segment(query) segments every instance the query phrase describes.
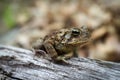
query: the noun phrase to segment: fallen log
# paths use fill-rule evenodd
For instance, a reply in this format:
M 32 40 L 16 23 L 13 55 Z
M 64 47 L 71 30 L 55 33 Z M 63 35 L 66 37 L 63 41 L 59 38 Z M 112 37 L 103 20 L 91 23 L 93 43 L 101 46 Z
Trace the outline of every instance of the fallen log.
M 106 61 L 94 60 L 86 58 L 72 58 L 69 60 L 67 61 L 70 63 L 69 65 L 59 64 L 54 63 L 49 61 L 45 59 L 40 58 L 34 55 L 31 51 L 19 48 L 9 46 L 5 46 L 1 45 L 0 48 L 0 80 L 119 80 L 120 78 L 120 63 L 108 62 Z

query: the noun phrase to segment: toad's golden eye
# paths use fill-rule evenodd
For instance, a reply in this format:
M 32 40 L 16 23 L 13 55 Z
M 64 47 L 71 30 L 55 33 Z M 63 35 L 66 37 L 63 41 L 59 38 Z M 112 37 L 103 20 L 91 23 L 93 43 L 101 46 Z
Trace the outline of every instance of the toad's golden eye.
M 73 36 L 77 36 L 80 35 L 80 30 L 78 29 L 74 29 L 76 28 L 72 29 L 72 34 Z

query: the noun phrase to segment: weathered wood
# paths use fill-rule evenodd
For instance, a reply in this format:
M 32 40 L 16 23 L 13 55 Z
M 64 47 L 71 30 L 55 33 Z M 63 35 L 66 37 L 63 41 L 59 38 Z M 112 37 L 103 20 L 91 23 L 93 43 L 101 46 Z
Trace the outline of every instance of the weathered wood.
M 120 63 L 116 63 L 104 61 L 94 60 L 83 58 L 73 58 L 67 61 L 71 64 L 69 65 L 62 65 L 53 63 L 47 60 L 36 57 L 34 55 L 31 51 L 23 49 L 12 47 L 4 46 L 0 46 L 0 80 L 119 80 L 120 78 Z

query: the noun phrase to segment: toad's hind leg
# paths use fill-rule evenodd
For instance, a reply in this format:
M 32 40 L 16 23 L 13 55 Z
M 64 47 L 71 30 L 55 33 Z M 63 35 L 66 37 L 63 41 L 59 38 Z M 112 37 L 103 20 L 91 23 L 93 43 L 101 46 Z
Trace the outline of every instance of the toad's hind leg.
M 58 55 L 55 49 L 52 44 L 48 43 L 44 43 L 43 45 L 46 51 L 50 57 L 54 60 Z
M 50 57 L 51 57 L 54 62 L 61 62 L 61 61 L 65 63 L 69 63 L 65 60 L 71 58 L 73 56 L 73 52 L 67 53 L 68 54 L 58 56 L 58 54 L 56 50 L 55 49 L 52 44 L 48 43 L 45 43 L 43 44 L 46 51 Z

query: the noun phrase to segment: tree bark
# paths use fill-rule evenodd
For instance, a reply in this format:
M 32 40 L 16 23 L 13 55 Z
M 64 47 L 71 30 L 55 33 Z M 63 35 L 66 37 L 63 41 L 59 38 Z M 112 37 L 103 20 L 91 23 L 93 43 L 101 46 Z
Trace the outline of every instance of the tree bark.
M 57 64 L 42 58 L 37 57 L 34 53 L 28 50 L 23 49 L 14 47 L 6 46 L 2 46 L 4 45 L 0 46 L 0 80 L 119 80 L 120 78 L 120 63 L 109 62 L 105 61 L 95 60 L 84 58 L 72 58 L 69 60 L 67 61 L 71 64 L 67 65 L 61 64 Z

